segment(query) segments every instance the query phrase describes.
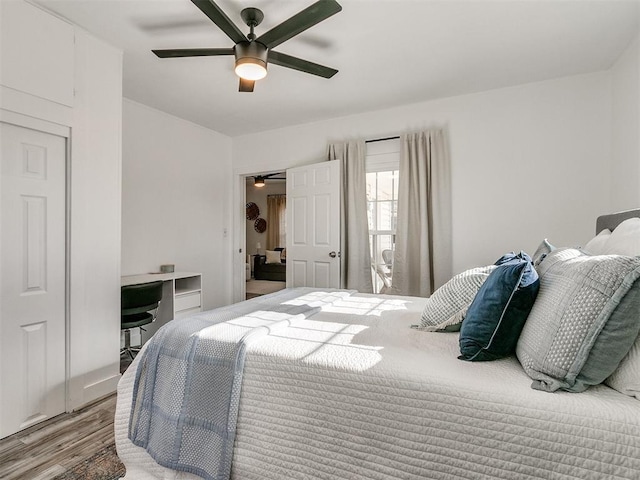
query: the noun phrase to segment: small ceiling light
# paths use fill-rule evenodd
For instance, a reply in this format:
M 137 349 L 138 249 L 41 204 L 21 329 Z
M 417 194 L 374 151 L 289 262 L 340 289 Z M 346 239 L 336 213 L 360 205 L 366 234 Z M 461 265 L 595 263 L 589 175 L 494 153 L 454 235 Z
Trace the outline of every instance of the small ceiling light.
M 261 176 L 256 176 L 254 182 L 255 187 L 262 187 L 265 185 L 265 181 L 263 177 Z
M 266 66 L 262 64 L 253 62 L 257 59 L 239 59 L 236 63 L 235 72 L 239 77 L 248 80 L 259 80 L 265 77 L 267 73 Z
M 235 54 L 236 58 L 235 67 L 235 73 L 241 78 L 254 81 L 264 78 L 267 74 L 267 49 L 262 43 L 251 41 L 253 42 L 240 42 L 235 47 Z

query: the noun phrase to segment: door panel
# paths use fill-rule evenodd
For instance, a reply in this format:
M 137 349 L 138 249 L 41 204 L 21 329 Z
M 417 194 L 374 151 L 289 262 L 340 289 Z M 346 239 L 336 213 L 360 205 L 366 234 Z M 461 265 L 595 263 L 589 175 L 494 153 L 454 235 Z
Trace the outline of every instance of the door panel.
M 314 280 L 314 287 L 325 288 L 332 287 L 331 274 L 331 264 L 328 262 L 323 262 L 316 261 L 313 262 Z
M 287 170 L 287 228 L 291 234 L 287 236 L 287 287 L 308 286 L 322 288 L 340 288 L 340 161 L 336 160 Z
M 317 246 L 330 246 L 331 244 L 332 227 L 331 223 L 334 214 L 331 210 L 332 204 L 332 200 L 330 194 L 322 194 L 314 196 L 314 216 L 315 222 L 314 235 L 315 233 L 314 244 Z
M 287 259 L 287 272 L 286 276 L 287 280 L 287 287 L 301 287 L 306 285 L 307 273 L 307 260 L 293 260 Z
M 1 214 L 0 237 L 0 438 L 65 411 L 65 279 L 65 175 L 66 142 L 64 138 L 0 122 L 1 155 L 0 210 Z
M 307 233 L 308 229 L 307 224 L 307 198 L 305 197 L 290 198 L 287 192 L 287 201 L 291 206 L 292 218 L 296 220 L 292 223 L 288 223 L 291 225 L 293 245 L 307 245 Z

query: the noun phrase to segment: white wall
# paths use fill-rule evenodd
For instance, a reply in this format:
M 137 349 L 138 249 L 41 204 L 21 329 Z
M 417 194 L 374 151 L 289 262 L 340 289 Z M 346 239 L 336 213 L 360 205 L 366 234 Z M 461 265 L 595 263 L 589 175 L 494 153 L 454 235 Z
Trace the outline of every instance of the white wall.
M 122 240 L 122 274 L 126 275 L 159 271 L 160 264 L 174 263 L 177 271 L 202 272 L 204 309 L 208 309 L 231 302 L 230 214 L 231 188 L 230 181 L 231 139 L 216 132 L 126 99 L 123 104 Z
M 3 13 L 10 20 L 3 23 L 0 32 L 1 61 L 0 66 L 0 81 L 3 86 L 66 106 L 74 107 L 74 27 L 37 7 L 21 1 L 5 2 L 2 7 Z
M 458 272 L 476 265 L 491 263 L 506 251 L 523 249 L 531 254 L 545 236 L 555 245 L 572 245 L 586 241 L 594 232 L 596 215 L 610 210 L 609 155 L 611 142 L 610 125 L 611 96 L 608 71 L 416 104 L 234 138 L 234 172 L 265 171 L 324 161 L 327 142 L 358 137 L 372 139 L 435 126 L 446 126 L 449 137 L 452 167 L 453 231 L 453 271 Z
M 639 40 L 637 37 L 618 60 L 611 70 L 612 98 L 612 129 L 611 170 L 612 179 L 611 206 L 613 211 L 630 209 L 640 207 L 640 47 Z

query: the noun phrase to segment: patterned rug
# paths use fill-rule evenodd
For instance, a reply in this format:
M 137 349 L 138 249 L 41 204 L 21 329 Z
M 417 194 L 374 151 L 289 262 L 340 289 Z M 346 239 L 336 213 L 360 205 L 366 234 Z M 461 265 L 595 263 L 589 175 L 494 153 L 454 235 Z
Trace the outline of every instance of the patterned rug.
M 65 473 L 55 477 L 54 480 L 116 480 L 125 475 L 125 467 L 117 456 L 115 444 L 111 444 L 87 459 L 81 462 Z

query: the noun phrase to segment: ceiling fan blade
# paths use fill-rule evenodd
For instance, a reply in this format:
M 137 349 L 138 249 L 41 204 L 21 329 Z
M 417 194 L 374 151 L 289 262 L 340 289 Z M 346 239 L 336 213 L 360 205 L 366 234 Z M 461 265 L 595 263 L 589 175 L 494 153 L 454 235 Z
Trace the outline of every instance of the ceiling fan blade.
M 239 92 L 253 92 L 254 90 L 255 81 L 251 80 L 246 80 L 240 77 L 239 82 Z
M 196 57 L 201 56 L 211 56 L 230 55 L 234 55 L 234 48 L 198 48 L 196 49 L 177 49 L 155 50 L 151 51 L 160 58 Z
M 256 39 L 270 49 L 274 48 L 287 40 L 333 15 L 341 11 L 342 7 L 334 0 L 320 0 L 281 23 Z
M 336 74 L 338 70 L 285 54 L 273 51 L 269 51 L 268 56 L 268 61 L 269 63 L 297 70 L 325 78 L 330 78 Z
M 213 0 L 190 0 L 208 17 L 230 38 L 236 43 L 247 41 L 247 37 L 242 32 L 217 5 Z

